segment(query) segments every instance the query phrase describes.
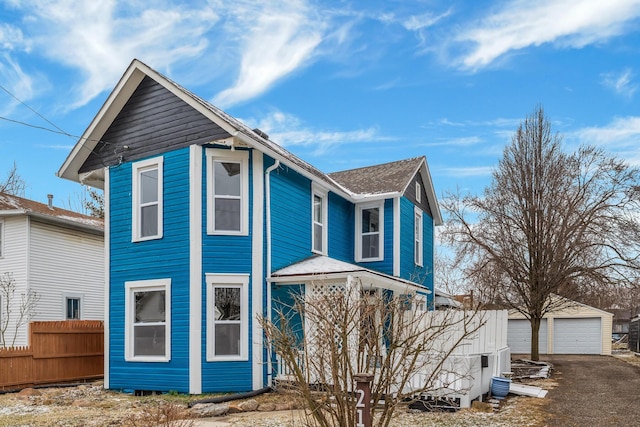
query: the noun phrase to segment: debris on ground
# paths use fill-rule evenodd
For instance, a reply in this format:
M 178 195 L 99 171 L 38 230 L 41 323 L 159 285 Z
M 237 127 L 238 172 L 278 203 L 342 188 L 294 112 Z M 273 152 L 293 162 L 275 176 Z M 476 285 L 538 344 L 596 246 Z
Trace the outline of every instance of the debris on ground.
M 542 361 L 536 361 L 525 359 L 519 359 L 511 362 L 511 367 L 510 378 L 514 381 L 545 379 L 550 377 L 553 366 L 551 363 Z

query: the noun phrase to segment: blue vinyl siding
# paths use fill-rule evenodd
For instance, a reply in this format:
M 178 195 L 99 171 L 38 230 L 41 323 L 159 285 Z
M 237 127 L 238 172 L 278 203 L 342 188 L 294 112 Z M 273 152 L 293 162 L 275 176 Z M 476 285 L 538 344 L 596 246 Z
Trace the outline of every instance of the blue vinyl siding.
M 329 193 L 328 202 L 328 256 L 345 262 L 354 263 L 355 222 L 355 205 L 347 201 L 341 197 L 333 193 Z
M 366 262 L 360 262 L 359 264 L 366 268 L 378 271 L 389 275 L 393 275 L 393 199 L 388 199 L 384 201 L 384 240 L 383 244 L 384 252 L 384 258 L 382 261 Z M 355 228 L 355 221 L 351 227 Z
M 273 284 L 271 294 L 272 300 L 271 304 L 272 310 L 271 318 L 274 324 L 279 328 L 281 327 L 283 318 L 286 322 L 286 326 L 290 328 L 296 338 L 296 343 L 302 351 L 304 347 L 304 323 L 302 313 L 294 309 L 297 298 L 304 297 L 305 285 L 301 284 L 287 285 Z M 278 366 L 273 363 L 274 375 L 278 374 L 277 370 Z M 271 354 L 272 362 L 276 360 L 275 351 Z
M 189 239 L 184 237 L 189 234 L 189 153 L 186 148 L 164 154 L 163 181 L 163 208 L 164 216 L 163 237 L 159 239 L 132 243 L 132 224 L 132 165 L 128 162 L 110 169 L 110 192 L 112 196 L 110 207 L 111 230 L 110 241 L 110 360 L 110 387 L 116 389 L 132 389 L 188 392 L 189 308 Z M 125 281 L 160 279 L 171 278 L 171 360 L 167 362 L 125 362 L 124 357 Z
M 400 277 L 414 281 L 433 291 L 433 233 L 434 229 L 433 224 L 433 220 L 427 212 L 423 212 L 423 266 L 419 267 L 415 264 L 414 243 L 414 223 L 415 219 L 414 210 L 414 205 L 410 200 L 405 197 L 401 197 L 400 202 L 400 236 L 401 240 L 400 251 Z M 433 299 L 431 294 L 428 298 L 428 303 Z
M 207 235 L 207 228 L 207 168 L 211 166 L 206 163 L 206 146 L 203 151 L 202 202 L 202 270 L 203 274 L 202 283 L 202 348 L 202 392 L 238 392 L 252 390 L 252 362 L 253 358 L 252 349 L 252 322 L 256 320 L 250 317 L 253 300 L 251 292 L 253 279 L 262 281 L 263 278 L 254 278 L 250 276 L 248 298 L 249 306 L 248 310 L 249 316 L 248 361 L 206 361 L 207 339 L 207 303 L 206 298 L 207 292 L 204 274 L 208 273 L 225 274 L 252 274 L 252 236 L 253 194 L 252 179 L 254 171 L 252 169 L 252 149 L 249 155 L 249 200 L 249 232 L 247 236 Z
M 272 171 L 270 176 L 271 184 L 271 196 L 272 270 L 274 271 L 302 260 L 312 255 L 311 246 L 311 181 L 303 176 L 285 166 L 281 166 L 276 170 Z M 265 165 L 269 165 L 273 162 L 266 158 Z

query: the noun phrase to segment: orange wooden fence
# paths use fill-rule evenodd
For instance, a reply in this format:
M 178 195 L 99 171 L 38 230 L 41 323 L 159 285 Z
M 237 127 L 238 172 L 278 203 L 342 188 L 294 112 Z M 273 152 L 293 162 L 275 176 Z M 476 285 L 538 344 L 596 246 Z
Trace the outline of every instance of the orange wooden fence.
M 104 329 L 102 321 L 75 321 L 31 322 L 30 327 L 30 346 L 0 349 L 0 389 L 10 389 L 42 384 L 49 384 L 99 378 L 104 374 Z

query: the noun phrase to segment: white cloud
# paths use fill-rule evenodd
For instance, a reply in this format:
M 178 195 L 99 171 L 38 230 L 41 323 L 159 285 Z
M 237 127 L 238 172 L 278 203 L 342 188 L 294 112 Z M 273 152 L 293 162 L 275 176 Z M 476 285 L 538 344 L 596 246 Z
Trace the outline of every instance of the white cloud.
M 613 0 L 603 1 L 581 0 L 545 0 L 534 2 L 527 0 L 511 0 L 499 11 L 488 16 L 477 25 L 463 31 L 457 36 L 456 41 L 473 45 L 472 50 L 461 58 L 459 66 L 472 70 L 485 66 L 509 52 L 532 46 L 537 46 L 547 43 L 554 43 L 559 46 L 578 48 L 616 36 L 622 33 L 631 22 L 640 16 L 640 0 Z
M 589 127 L 573 132 L 573 136 L 577 137 L 584 142 L 601 145 L 614 146 L 626 146 L 632 144 L 637 148 L 640 137 L 640 116 L 629 116 L 631 117 L 615 118 L 609 125 L 602 127 Z
M 347 131 L 325 130 L 311 129 L 296 116 L 278 111 L 276 111 L 260 119 L 245 119 L 245 123 L 250 123 L 268 134 L 270 139 L 285 147 L 291 147 L 295 146 L 312 148 L 312 155 L 322 155 L 335 146 L 356 143 L 387 141 L 391 139 L 380 135 L 377 129 L 373 127 Z
M 0 49 L 10 51 L 21 50 L 28 51 L 30 47 L 28 41 L 24 37 L 23 33 L 20 28 L 4 23 L 6 24 L 0 24 Z
M 632 78 L 634 77 L 631 69 L 627 68 L 620 73 L 607 73 L 603 75 L 603 85 L 612 89 L 618 94 L 626 97 L 631 98 L 638 88 L 638 85 L 633 83 Z
M 29 42 L 42 54 L 57 62 L 81 71 L 83 78 L 75 88 L 75 99 L 71 100 L 71 108 L 84 105 L 103 91 L 112 87 L 130 61 L 136 57 L 159 69 L 167 69 L 173 64 L 201 54 L 208 43 L 204 35 L 217 21 L 217 14 L 206 3 L 189 7 L 181 5 L 170 5 L 163 1 L 123 3 L 112 0 L 95 0 L 83 2 L 68 0 L 53 2 L 45 0 L 30 0 L 18 4 L 28 16 L 23 20 L 35 36 Z
M 408 18 L 401 23 L 407 30 L 412 31 L 418 31 L 430 27 L 434 25 L 444 18 L 451 14 L 451 10 L 450 10 L 438 15 L 429 12 L 419 15 L 413 15 Z
M 10 94 L 4 93 L 2 97 L 2 107 L 0 111 L 3 115 L 11 111 L 19 102 L 14 96 L 23 102 L 32 99 L 34 95 L 34 87 L 32 78 L 24 72 L 18 63 L 16 62 L 7 53 L 3 55 L 3 59 L 0 63 L 0 81 L 5 88 Z
M 479 176 L 490 176 L 495 168 L 491 166 L 471 166 L 469 167 L 451 167 L 435 168 L 439 174 L 460 178 Z
M 441 146 L 448 147 L 446 146 L 457 147 L 466 147 L 476 145 L 481 143 L 484 141 L 478 136 L 470 136 L 466 137 L 453 138 L 442 141 L 422 144 L 422 146 L 431 147 L 437 146 Z
M 312 15 L 312 11 L 300 2 L 285 1 L 258 5 L 260 9 L 255 20 L 244 28 L 247 32 L 243 39 L 239 74 L 233 86 L 219 93 L 214 100 L 214 104 L 226 106 L 249 99 L 269 89 L 275 82 L 299 68 L 309 61 L 318 45 L 322 42 L 325 25 L 321 18 Z
M 569 139 L 577 142 L 600 146 L 632 163 L 636 165 L 640 165 L 640 151 L 638 148 L 638 141 L 640 141 L 640 116 L 631 116 L 625 117 L 617 118 L 607 125 L 602 127 L 588 127 L 580 129 L 567 135 Z

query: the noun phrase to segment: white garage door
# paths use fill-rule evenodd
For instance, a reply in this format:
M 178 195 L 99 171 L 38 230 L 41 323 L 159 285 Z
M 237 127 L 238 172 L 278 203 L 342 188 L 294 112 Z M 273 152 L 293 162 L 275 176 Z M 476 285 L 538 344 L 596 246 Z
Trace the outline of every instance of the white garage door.
M 554 321 L 554 354 L 601 354 L 602 345 L 601 322 L 601 317 L 593 318 L 556 318 Z
M 511 353 L 524 353 L 529 354 L 531 350 L 531 329 L 530 322 L 525 319 L 508 319 L 508 345 L 510 348 Z M 542 318 L 539 334 L 539 354 L 547 354 L 547 320 Z

